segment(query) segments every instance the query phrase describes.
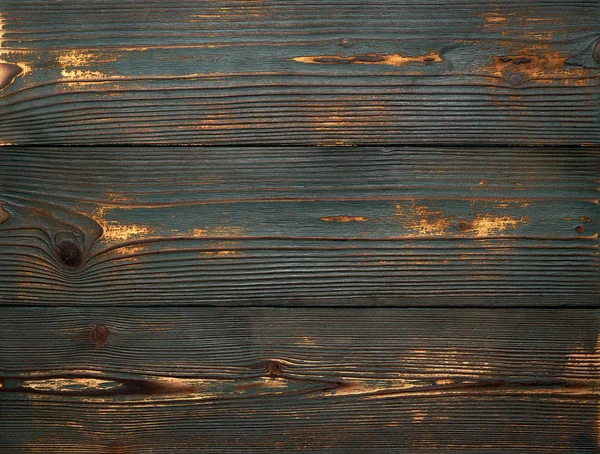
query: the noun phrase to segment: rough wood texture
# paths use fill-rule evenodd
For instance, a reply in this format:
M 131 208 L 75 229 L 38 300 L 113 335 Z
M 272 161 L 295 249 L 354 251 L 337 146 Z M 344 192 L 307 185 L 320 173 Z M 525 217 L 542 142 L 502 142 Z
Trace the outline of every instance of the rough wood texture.
M 0 64 L 0 142 L 19 144 L 46 143 L 194 143 L 198 144 L 265 143 L 285 144 L 450 143 L 542 143 L 549 144 L 600 143 L 599 100 L 600 51 L 596 45 L 600 37 L 600 9 L 598 1 L 492 1 L 386 0 L 368 1 L 326 0 L 310 3 L 297 0 L 249 1 L 78 1 L 4 0 L 0 6 L 0 57 L 6 64 Z
M 0 166 L 1 202 L 5 220 L 0 226 L 0 301 L 5 304 L 96 305 L 228 304 L 387 305 L 535 305 L 540 304 L 589 305 L 598 303 L 599 287 L 598 226 L 598 185 L 599 149 L 494 148 L 488 149 L 334 148 L 42 148 L 7 148 Z
M 0 308 L 0 442 L 7 452 L 95 452 L 100 453 L 281 451 L 346 453 L 355 452 L 592 453 L 598 451 L 598 392 L 600 313 L 594 310 L 361 309 L 185 308 Z

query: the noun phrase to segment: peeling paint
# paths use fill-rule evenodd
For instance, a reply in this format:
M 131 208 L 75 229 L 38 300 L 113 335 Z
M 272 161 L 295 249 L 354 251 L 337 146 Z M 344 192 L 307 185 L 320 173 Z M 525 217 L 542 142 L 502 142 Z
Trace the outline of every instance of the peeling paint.
M 409 205 L 397 204 L 395 213 L 404 227 L 408 229 L 411 233 L 421 236 L 430 236 L 443 235 L 451 224 L 451 217 L 445 214 L 441 211 L 431 211 L 427 206 L 417 205 L 413 202 Z
M 514 218 L 508 215 L 496 215 L 488 213 L 483 214 L 477 213 L 474 218 L 466 219 L 451 215 L 440 210 L 434 210 L 429 207 L 413 203 L 407 204 L 397 204 L 395 208 L 395 218 L 412 234 L 420 236 L 434 236 L 455 233 L 457 229 L 459 233 L 482 237 L 503 232 L 509 229 L 517 230 L 518 226 L 529 222 L 528 218 L 524 217 Z
M 364 222 L 369 220 L 369 218 L 365 216 L 345 216 L 342 215 L 338 216 L 327 216 L 318 218 L 322 221 L 329 222 L 343 223 L 356 222 Z
M 134 224 L 122 224 L 114 220 L 106 220 L 106 214 L 107 210 L 115 209 L 113 207 L 101 206 L 91 213 L 90 217 L 100 225 L 103 230 L 102 239 L 115 242 L 124 241 L 150 233 L 150 229 L 145 226 L 141 226 Z
M 244 230 L 241 226 L 210 226 L 212 227 L 195 228 L 192 233 L 193 236 L 199 238 L 222 237 L 236 237 L 243 234 Z M 241 255 L 240 251 L 235 250 L 235 246 L 239 243 L 235 241 L 210 241 L 204 244 L 208 248 L 220 249 L 222 250 L 206 251 L 202 251 L 200 255 L 211 257 L 219 257 L 237 255 Z
M 87 66 L 94 54 L 89 53 L 85 53 L 78 51 L 73 50 L 69 52 L 60 54 L 57 58 L 58 64 L 63 68 L 75 66 Z
M 501 216 L 495 216 L 486 213 L 485 215 L 478 214 L 471 222 L 471 226 L 468 230 L 478 236 L 487 236 L 504 231 L 508 229 L 517 229 L 518 225 L 528 222 L 527 218 L 522 217 L 515 219 L 507 215 Z
M 366 54 L 344 57 L 334 55 L 314 56 L 301 56 L 295 57 L 291 60 L 301 63 L 316 64 L 362 64 L 379 65 L 402 66 L 412 63 L 438 63 L 442 62 L 441 56 L 436 52 L 431 51 L 427 54 L 418 56 L 406 56 L 397 53 L 391 54 Z
M 530 80 L 534 80 L 539 83 L 549 84 L 559 79 L 564 85 L 587 85 L 592 83 L 584 78 L 587 76 L 595 75 L 594 71 L 581 67 L 570 66 L 566 65 L 567 56 L 562 55 L 558 52 L 549 50 L 539 46 L 536 48 L 522 49 L 519 53 L 501 56 L 494 56 L 491 64 L 486 67 L 492 75 L 508 80 L 511 75 L 518 74 L 523 81 Z
M 57 58 L 57 62 L 61 68 L 61 76 L 66 79 L 96 79 L 106 77 L 105 73 L 88 69 L 77 69 L 80 67 L 90 66 L 91 61 L 97 61 L 97 57 L 91 53 L 86 53 L 74 50 L 72 51 L 60 54 Z
M 243 228 L 239 226 L 208 226 L 203 228 L 195 228 L 193 231 L 193 236 L 201 238 L 203 237 L 226 236 L 240 236 L 243 232 Z
M 37 391 L 66 393 L 99 390 L 106 391 L 118 388 L 123 385 L 116 381 L 93 378 L 50 378 L 48 379 L 26 380 L 21 383 L 22 387 Z
M 84 70 L 62 70 L 61 73 L 62 76 L 67 79 L 93 79 L 106 77 L 105 74 L 98 71 Z

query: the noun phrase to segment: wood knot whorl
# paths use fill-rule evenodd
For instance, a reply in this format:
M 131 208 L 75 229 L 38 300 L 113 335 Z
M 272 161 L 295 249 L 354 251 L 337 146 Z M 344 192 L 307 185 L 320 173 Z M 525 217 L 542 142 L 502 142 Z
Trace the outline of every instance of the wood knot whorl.
M 15 78 L 23 72 L 23 69 L 19 66 L 12 63 L 0 62 L 0 91 L 12 83 Z
M 78 267 L 82 264 L 84 255 L 82 246 L 77 236 L 69 232 L 62 232 L 57 234 L 55 240 L 55 250 L 57 258 L 64 266 L 72 268 Z
M 102 324 L 99 324 L 90 326 L 89 335 L 89 340 L 91 344 L 98 347 L 102 347 L 107 343 L 110 332 L 106 326 Z

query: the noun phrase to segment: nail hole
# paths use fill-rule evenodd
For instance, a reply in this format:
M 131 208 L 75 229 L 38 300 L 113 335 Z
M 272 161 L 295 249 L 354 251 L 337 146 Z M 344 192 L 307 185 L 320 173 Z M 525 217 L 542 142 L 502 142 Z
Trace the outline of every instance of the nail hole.
M 584 227 L 580 225 L 580 226 L 575 227 L 575 231 L 579 233 L 581 233 L 585 231 L 585 228 Z

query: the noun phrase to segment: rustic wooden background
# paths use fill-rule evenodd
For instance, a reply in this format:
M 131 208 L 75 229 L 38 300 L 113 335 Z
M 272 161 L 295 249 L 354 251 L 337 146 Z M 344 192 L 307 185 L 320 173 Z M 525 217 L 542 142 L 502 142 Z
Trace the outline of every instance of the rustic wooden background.
M 600 188 L 600 5 L 598 1 L 321 0 L 171 1 L 0 0 L 0 179 L 0 453 L 193 453 L 197 452 L 592 453 L 600 452 L 600 281 L 598 192 Z

